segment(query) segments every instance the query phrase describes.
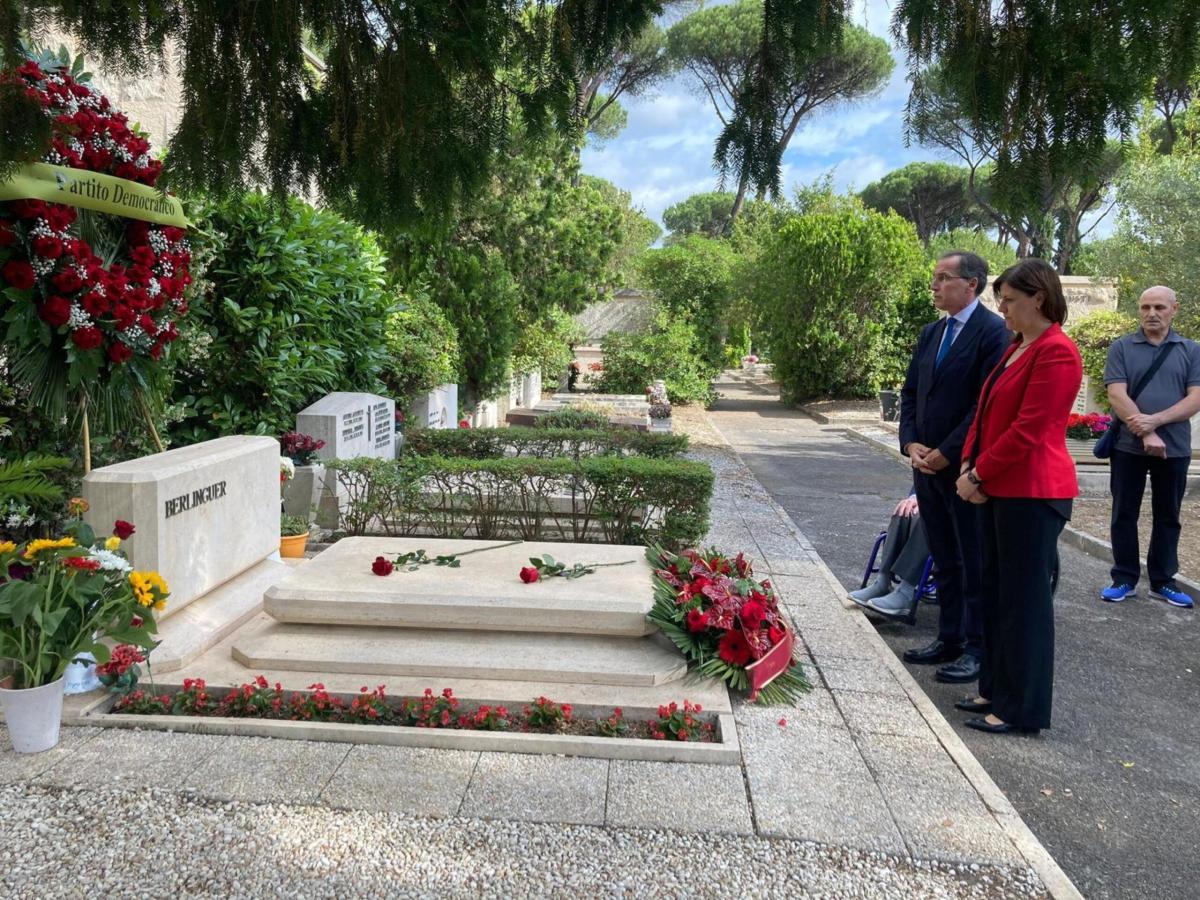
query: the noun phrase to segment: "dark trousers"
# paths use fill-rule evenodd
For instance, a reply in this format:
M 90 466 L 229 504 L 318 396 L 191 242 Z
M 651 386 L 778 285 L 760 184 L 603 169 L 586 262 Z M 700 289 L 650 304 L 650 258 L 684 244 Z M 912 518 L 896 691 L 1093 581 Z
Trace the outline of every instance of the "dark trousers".
M 1044 500 L 1017 498 L 993 498 L 980 507 L 982 523 L 983 575 L 982 602 L 984 648 L 980 681 L 980 695 L 992 701 L 993 713 L 1004 722 L 1023 728 L 1046 728 L 1050 726 L 1053 682 L 1054 632 L 1052 585 L 1057 567 L 1057 540 L 1067 520 Z
M 879 560 L 880 571 L 891 575 L 915 587 L 920 580 L 926 562 L 930 554 L 924 527 L 921 516 L 905 517 L 894 514 L 891 518 Z
M 1114 564 L 1111 572 L 1114 583 L 1137 584 L 1140 574 L 1138 523 L 1147 475 L 1150 479 L 1153 522 L 1147 558 L 1148 575 L 1152 590 L 1170 582 L 1178 571 L 1178 545 L 1181 529 L 1179 514 L 1186 486 L 1190 457 L 1175 457 L 1163 459 L 1115 450 L 1110 457 L 1110 490 L 1112 495 L 1111 536 Z
M 937 572 L 936 582 L 939 602 L 939 639 L 947 644 L 964 646 L 964 652 L 978 659 L 982 657 L 982 623 L 980 611 L 981 567 L 980 563 L 978 506 L 961 501 L 955 490 L 956 475 L 949 468 L 935 475 L 915 474 L 915 485 L 921 517 Z

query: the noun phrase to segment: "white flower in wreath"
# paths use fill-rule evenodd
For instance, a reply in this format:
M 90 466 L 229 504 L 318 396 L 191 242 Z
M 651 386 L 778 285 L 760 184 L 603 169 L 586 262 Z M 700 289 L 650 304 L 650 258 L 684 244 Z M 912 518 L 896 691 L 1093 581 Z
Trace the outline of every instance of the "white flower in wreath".
M 117 553 L 106 549 L 95 549 L 90 552 L 89 556 L 100 563 L 101 569 L 105 571 L 113 571 L 125 573 L 132 571 L 132 566 L 124 557 Z
M 280 479 L 281 483 L 292 479 L 295 475 L 295 466 L 290 457 L 280 456 Z

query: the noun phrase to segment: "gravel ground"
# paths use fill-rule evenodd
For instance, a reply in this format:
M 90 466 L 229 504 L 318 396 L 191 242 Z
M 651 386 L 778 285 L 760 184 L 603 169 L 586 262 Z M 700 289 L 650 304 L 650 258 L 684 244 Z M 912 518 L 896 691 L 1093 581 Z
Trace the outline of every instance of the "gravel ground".
M 974 865 L 911 864 L 888 857 L 800 842 L 463 819 L 416 819 L 392 814 L 339 811 L 319 807 L 217 803 L 155 790 L 76 792 L 13 784 L 0 790 L 0 883 L 7 898 L 103 896 L 173 897 L 540 897 L 588 894 L 610 897 L 692 897 L 985 898 L 1045 896 L 1030 874 Z

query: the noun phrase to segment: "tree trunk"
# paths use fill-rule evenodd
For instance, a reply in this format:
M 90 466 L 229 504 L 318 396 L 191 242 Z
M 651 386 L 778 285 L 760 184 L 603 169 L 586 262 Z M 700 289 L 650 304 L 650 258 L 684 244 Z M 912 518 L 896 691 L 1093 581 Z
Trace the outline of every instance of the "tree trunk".
M 748 174 L 743 171 L 739 184 L 737 194 L 730 215 L 729 221 L 727 227 L 727 233 L 732 233 L 734 224 L 744 205 L 745 197 L 748 187 Z

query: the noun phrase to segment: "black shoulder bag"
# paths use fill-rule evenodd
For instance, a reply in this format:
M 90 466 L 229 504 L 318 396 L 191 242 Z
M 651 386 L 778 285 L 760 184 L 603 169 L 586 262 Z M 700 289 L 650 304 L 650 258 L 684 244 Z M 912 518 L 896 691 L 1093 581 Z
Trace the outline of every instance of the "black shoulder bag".
M 1142 377 L 1129 395 L 1131 400 L 1135 401 L 1157 372 L 1177 342 L 1167 341 L 1158 351 L 1150 367 Z M 1093 448 L 1093 455 L 1101 459 L 1108 459 L 1112 454 L 1122 422 L 1113 412 L 1112 422 L 1107 430 L 1096 442 Z

